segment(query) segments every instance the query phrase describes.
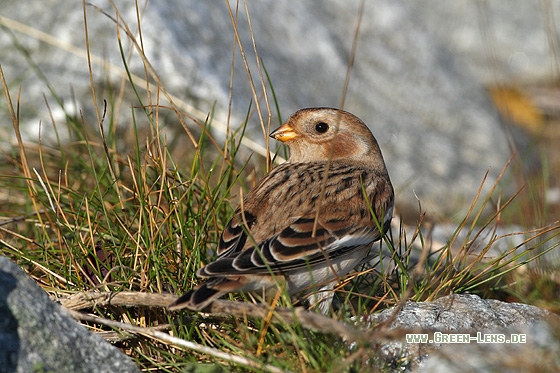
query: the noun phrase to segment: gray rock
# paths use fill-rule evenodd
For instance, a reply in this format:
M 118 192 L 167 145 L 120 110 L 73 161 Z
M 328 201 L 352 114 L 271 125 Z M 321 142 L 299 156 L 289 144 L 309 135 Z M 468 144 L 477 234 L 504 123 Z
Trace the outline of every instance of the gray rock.
M 0 372 L 141 372 L 134 363 L 124 354 L 101 338 L 88 331 L 76 321 L 57 304 L 51 301 L 46 293 L 16 265 L 5 257 L 0 256 L 0 347 Z
M 407 302 L 389 326 L 389 329 L 403 329 L 414 330 L 419 333 L 438 332 L 445 334 L 467 334 L 473 337 L 486 338 L 492 333 L 501 333 L 509 340 L 511 334 L 527 334 L 527 340 L 532 343 L 539 340 L 538 328 L 534 329 L 528 326 L 550 318 L 554 322 L 559 323 L 558 317 L 538 307 L 516 303 L 507 303 L 495 300 L 484 300 L 477 296 L 465 294 L 443 297 L 433 302 Z M 400 368 L 404 370 L 415 370 L 419 367 L 423 367 L 424 361 L 429 358 L 435 350 L 441 349 L 441 353 L 436 356 L 448 356 L 447 348 L 471 348 L 471 350 L 482 349 L 490 344 L 473 341 L 452 346 L 448 343 L 444 343 L 436 339 L 435 335 L 430 337 L 433 342 L 408 343 L 404 341 L 398 341 L 383 343 L 380 347 L 382 358 L 386 365 Z M 394 309 L 389 309 L 380 313 L 362 317 L 356 320 L 360 327 L 370 328 L 389 319 L 394 314 Z M 502 354 L 508 354 L 512 359 L 521 353 L 526 354 L 535 346 L 526 344 L 517 344 L 514 350 L 509 348 L 515 344 L 501 343 Z M 475 351 L 472 356 L 474 365 L 494 364 L 495 360 L 492 354 L 481 354 L 477 356 Z M 554 336 L 556 343 L 554 349 L 558 349 L 558 338 Z
M 465 66 L 478 80 L 488 84 L 550 81 L 558 71 L 558 58 L 551 46 L 557 45 L 560 32 L 557 15 L 560 8 L 560 0 L 531 1 L 521 0 L 496 1 L 448 0 L 426 0 L 421 2 L 409 0 L 408 5 L 428 31 L 464 62 Z
M 459 344 L 448 344 L 431 354 L 424 362 L 420 368 L 420 372 L 440 373 L 447 372 L 470 373 L 501 372 L 514 373 L 537 372 L 560 372 L 560 340 L 558 336 L 560 332 L 560 326 L 543 322 L 539 322 L 534 324 L 495 330 L 495 333 L 503 334 L 507 340 L 513 335 L 526 337 L 526 343 L 481 343 Z M 485 334 L 487 339 L 489 334 Z
M 383 150 L 397 193 L 399 205 L 416 207 L 415 192 L 431 215 L 463 213 L 474 196 L 486 170 L 491 166 L 491 173 L 486 185 L 491 186 L 509 156 L 509 149 L 497 115 L 490 104 L 484 88 L 437 38 L 428 32 L 423 20 L 406 1 L 380 0 L 366 5 L 345 108 L 360 117 L 371 127 Z M 296 2 L 263 1 L 248 3 L 259 55 L 269 72 L 283 117 L 302 107 L 319 106 L 339 106 L 358 12 L 358 3 L 339 0 Z M 216 102 L 216 120 L 224 120 L 228 102 L 233 34 L 229 13 L 223 1 L 173 1 L 149 2 L 142 18 L 143 41 L 147 56 L 168 90 L 200 109 L 203 113 L 210 112 Z M 15 91 L 22 85 L 21 115 L 28 138 L 37 138 L 39 120 L 50 123 L 41 94 L 46 93 L 53 108 L 52 95 L 23 56 L 14 49 L 14 38 L 21 44 L 68 108 L 76 96 L 76 108 L 91 114 L 92 108 L 88 70 L 84 59 L 15 31 L 12 38 L 8 32 L 0 33 L 0 47 L 4 52 L 0 58 L 11 89 Z M 49 0 L 29 5 L 28 0 L 3 4 L 2 15 L 27 24 L 84 49 L 83 12 L 80 2 L 65 3 Z M 92 7 L 87 7 L 91 53 L 121 67 L 114 22 Z M 234 127 L 240 124 L 253 97 L 239 52 L 235 58 L 232 114 Z M 242 6 L 239 11 L 238 31 L 251 68 L 258 95 L 262 98 L 245 11 Z M 132 28 L 136 23 L 134 0 L 118 1 L 122 17 Z M 256 117 L 252 115 L 247 136 L 263 143 Z M 144 75 L 141 61 L 133 51 L 129 64 L 133 72 Z M 94 79 L 100 83 L 106 79 L 105 73 L 94 65 Z M 94 4 L 114 15 L 107 1 L 97 0 Z M 118 120 L 121 126 L 128 126 L 130 119 Z M 131 114 L 124 107 L 120 115 Z M 43 129 L 44 137 L 53 132 Z M 278 123 L 275 117 L 271 126 L 275 127 Z

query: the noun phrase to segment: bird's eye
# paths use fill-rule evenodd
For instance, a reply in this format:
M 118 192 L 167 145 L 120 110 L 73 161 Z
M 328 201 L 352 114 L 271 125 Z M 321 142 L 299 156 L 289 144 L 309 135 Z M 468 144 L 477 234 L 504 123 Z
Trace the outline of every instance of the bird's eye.
M 315 130 L 320 133 L 324 133 L 328 131 L 329 127 L 330 126 L 326 123 L 324 122 L 320 122 L 315 125 Z

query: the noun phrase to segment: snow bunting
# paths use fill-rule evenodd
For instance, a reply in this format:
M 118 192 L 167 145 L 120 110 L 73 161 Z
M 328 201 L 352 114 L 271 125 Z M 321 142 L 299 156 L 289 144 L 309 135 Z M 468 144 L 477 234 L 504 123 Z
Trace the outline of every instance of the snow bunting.
M 319 300 L 317 294 L 331 294 L 333 286 L 366 258 L 375 241 L 379 241 L 389 228 L 393 210 L 394 192 L 378 143 L 368 128 L 359 118 L 348 112 L 330 108 L 310 108 L 297 111 L 280 127 L 271 133 L 271 137 L 289 146 L 290 156 L 288 161 L 270 171 L 245 198 L 224 230 L 218 245 L 216 259 L 198 271 L 198 275 L 206 280 L 171 304 L 169 310 L 183 309 L 200 310 L 222 295 L 232 292 L 274 292 L 283 285 L 290 295 L 306 292 L 312 294 L 310 301 Z M 328 310 L 331 295 L 321 305 L 321 311 Z

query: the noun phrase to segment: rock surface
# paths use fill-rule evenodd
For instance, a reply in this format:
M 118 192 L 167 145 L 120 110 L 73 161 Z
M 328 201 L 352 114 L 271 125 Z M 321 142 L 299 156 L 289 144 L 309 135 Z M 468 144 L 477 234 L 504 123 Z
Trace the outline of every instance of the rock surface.
M 560 23 L 558 23 L 558 11 L 560 7 L 560 0 L 530 1 L 521 0 L 480 2 L 467 0 L 448 1 L 444 0 L 427 0 L 422 2 L 411 1 L 407 4 L 417 16 L 428 31 L 465 63 L 465 67 L 480 81 L 490 84 L 502 83 L 535 82 L 549 79 L 558 73 L 559 63 L 556 50 L 560 33 Z
M 374 3 L 366 2 L 356 56 L 345 104 L 345 108 L 362 118 L 372 129 L 380 143 L 401 205 L 416 207 L 416 193 L 431 216 L 462 214 L 474 196 L 486 170 L 490 167 L 489 187 L 511 154 L 497 114 L 489 102 L 485 89 L 466 67 L 469 61 L 458 59 L 450 47 L 451 42 L 432 30 L 434 6 L 420 13 L 411 2 L 381 0 Z M 289 3 L 266 0 L 248 4 L 259 56 L 267 68 L 284 119 L 297 108 L 313 106 L 339 106 L 360 3 L 336 0 Z M 216 118 L 221 121 L 226 117 L 234 36 L 229 12 L 224 1 L 173 1 L 149 2 L 142 14 L 142 39 L 146 54 L 168 90 L 207 114 L 216 103 Z M 0 58 L 10 89 L 15 93 L 22 86 L 21 115 L 27 137 L 36 140 L 40 121 L 49 128 L 51 122 L 41 95 L 46 94 L 57 120 L 61 112 L 41 75 L 65 103 L 66 110 L 77 114 L 79 109 L 91 117 L 93 107 L 86 59 L 70 53 L 62 47 L 49 45 L 12 26 L 0 34 L 0 48 L 5 51 Z M 30 26 L 84 51 L 83 10 L 80 2 L 69 4 L 48 0 L 30 6 L 27 0 L 3 4 L 2 15 Z M 114 17 L 115 12 L 106 0 L 98 0 L 86 8 L 91 54 L 122 68 L 114 22 L 99 9 Z M 239 52 L 235 56 L 232 113 L 234 127 L 241 123 L 253 97 Z M 245 9 L 239 8 L 238 29 L 259 98 L 264 106 Z M 134 1 L 124 0 L 117 3 L 121 16 L 134 32 L 136 21 Z M 106 97 L 100 88 L 107 79 L 107 72 L 94 63 L 93 72 L 101 100 Z M 248 136 L 262 143 L 257 116 L 253 115 L 249 122 Z M 143 75 L 141 59 L 133 51 L 129 63 L 133 72 Z M 483 44 L 484 40 L 474 31 L 473 41 Z M 119 120 L 119 126 L 128 127 L 130 119 Z M 121 116 L 130 115 L 130 109 L 121 108 Z M 125 53 L 130 49 L 123 35 Z M 43 137 L 53 132 L 43 128 Z M 277 126 L 277 118 L 273 118 L 272 127 Z
M 16 265 L 5 257 L 0 256 L 0 347 L 0 372 L 112 372 L 141 372 L 134 363 L 125 355 L 102 338 L 93 334 L 80 325 L 58 305 L 51 301 L 46 293 Z
M 434 373 L 455 372 L 459 373 L 486 372 L 501 372 L 514 373 L 537 372 L 560 372 L 560 327 L 558 323 L 552 325 L 545 322 L 539 322 L 534 324 L 495 330 L 493 332 L 502 334 L 509 338 L 513 335 L 524 335 L 528 338 L 526 343 L 472 343 L 467 345 L 461 344 L 448 344 L 433 353 L 427 358 L 419 371 Z
M 475 295 L 452 295 L 440 298 L 433 302 L 407 302 L 389 326 L 389 329 L 416 329 L 419 333 L 438 332 L 445 334 L 468 334 L 482 341 L 492 334 L 503 334 L 506 340 L 510 340 L 512 334 L 526 334 L 526 343 L 486 343 L 474 341 L 453 344 L 438 342 L 435 335 L 430 337 L 433 342 L 421 343 L 393 342 L 381 344 L 380 349 L 385 365 L 407 371 L 420 369 L 424 371 L 462 371 L 477 372 L 490 371 L 483 367 L 495 367 L 501 362 L 508 361 L 513 362 L 521 355 L 526 355 L 529 361 L 536 357 L 536 364 L 560 367 L 557 351 L 560 351 L 560 339 L 557 334 L 560 329 L 560 320 L 557 316 L 535 306 L 516 303 L 507 303 L 495 300 L 485 300 Z M 388 320 L 395 313 L 392 308 L 380 313 L 357 319 L 360 326 L 368 328 Z M 545 320 L 549 320 L 557 332 L 553 332 Z M 456 365 L 466 370 L 455 369 Z M 462 365 L 465 360 L 469 365 Z M 512 370 L 518 372 L 526 370 L 519 370 Z

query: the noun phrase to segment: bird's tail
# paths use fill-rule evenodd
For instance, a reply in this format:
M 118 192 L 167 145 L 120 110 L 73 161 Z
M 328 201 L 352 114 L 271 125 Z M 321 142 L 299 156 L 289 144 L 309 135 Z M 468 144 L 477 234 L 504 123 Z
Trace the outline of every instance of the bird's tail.
M 208 283 L 203 283 L 196 288 L 188 292 L 180 297 L 168 306 L 169 311 L 175 311 L 186 308 L 195 311 L 200 311 L 212 303 L 216 299 L 226 292 L 210 287 Z

